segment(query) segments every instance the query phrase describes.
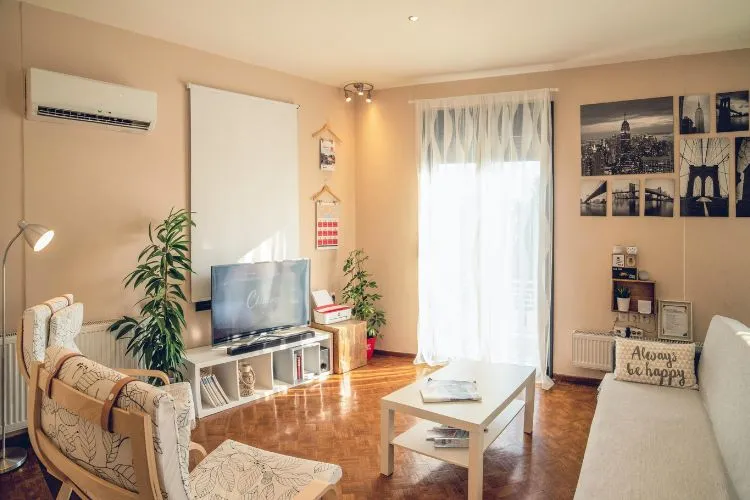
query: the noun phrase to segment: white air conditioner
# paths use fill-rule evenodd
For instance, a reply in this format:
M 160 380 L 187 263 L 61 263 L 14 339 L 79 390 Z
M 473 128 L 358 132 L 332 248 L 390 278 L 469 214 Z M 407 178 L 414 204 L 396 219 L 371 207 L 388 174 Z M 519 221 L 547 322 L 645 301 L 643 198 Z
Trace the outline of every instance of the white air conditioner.
M 53 121 L 68 120 L 105 125 L 123 130 L 148 131 L 154 128 L 157 111 L 157 94 L 153 92 L 34 68 L 30 68 L 27 73 L 26 106 L 27 118 L 37 120 Z

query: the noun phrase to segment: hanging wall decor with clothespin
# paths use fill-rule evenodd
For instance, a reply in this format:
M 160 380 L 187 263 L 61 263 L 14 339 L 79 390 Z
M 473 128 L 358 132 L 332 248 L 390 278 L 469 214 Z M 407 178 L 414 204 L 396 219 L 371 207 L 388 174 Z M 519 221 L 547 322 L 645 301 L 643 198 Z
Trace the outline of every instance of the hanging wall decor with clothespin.
M 320 137 L 320 169 L 326 171 L 331 171 L 335 170 L 336 159 L 335 154 L 335 148 L 336 142 L 340 143 L 343 142 L 335 133 L 326 122 L 322 127 L 312 134 L 312 138 L 316 138 L 325 134 L 329 137 Z
M 322 188 L 312 196 L 312 200 L 316 202 L 316 249 L 322 250 L 333 249 L 337 249 L 339 245 L 340 229 L 340 220 L 339 216 L 341 199 L 334 194 L 326 183 Z M 322 197 L 326 195 L 332 199 L 323 201 Z

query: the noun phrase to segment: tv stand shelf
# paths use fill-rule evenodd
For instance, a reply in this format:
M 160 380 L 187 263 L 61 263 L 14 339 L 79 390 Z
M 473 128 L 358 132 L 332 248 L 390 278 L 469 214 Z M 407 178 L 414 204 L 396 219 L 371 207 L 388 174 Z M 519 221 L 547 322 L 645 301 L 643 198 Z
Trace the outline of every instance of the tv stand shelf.
M 186 363 L 187 376 L 192 388 L 197 417 L 202 418 L 237 406 L 268 397 L 296 386 L 320 379 L 330 373 L 332 347 L 330 333 L 308 327 L 300 327 L 274 332 L 274 334 L 290 334 L 311 330 L 315 333 L 313 337 L 290 343 L 235 355 L 229 355 L 226 351 L 228 344 L 217 347 L 207 346 L 186 350 Z M 201 392 L 201 370 L 212 372 L 227 395 L 230 403 L 216 407 L 203 403 Z M 247 397 L 240 396 L 239 369 L 241 364 L 250 364 L 255 372 L 255 389 L 253 394 Z M 296 379 L 294 355 L 296 351 L 302 351 L 302 379 Z M 322 358 L 324 352 L 328 353 L 328 361 Z M 326 369 L 321 369 L 324 364 Z

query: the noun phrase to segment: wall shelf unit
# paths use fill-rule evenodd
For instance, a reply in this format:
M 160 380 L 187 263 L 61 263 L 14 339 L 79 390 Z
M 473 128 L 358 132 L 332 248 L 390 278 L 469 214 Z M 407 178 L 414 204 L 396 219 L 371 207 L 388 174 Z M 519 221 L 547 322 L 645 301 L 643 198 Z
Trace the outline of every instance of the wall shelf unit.
M 186 350 L 187 377 L 192 387 L 197 417 L 201 418 L 273 395 L 287 390 L 292 387 L 317 380 L 329 374 L 330 370 L 321 370 L 321 365 L 331 366 L 330 354 L 332 350 L 330 333 L 312 328 L 302 327 L 285 330 L 282 333 L 291 334 L 309 330 L 316 332 L 314 337 L 287 344 L 231 356 L 226 353 L 227 344 L 220 347 L 207 346 Z M 215 407 L 203 400 L 200 389 L 201 371 L 213 373 L 229 399 L 229 403 Z M 239 379 L 239 367 L 249 363 L 255 373 L 255 389 L 252 395 L 245 397 L 240 396 Z M 302 378 L 296 377 L 296 352 L 301 354 Z M 329 360 L 321 359 L 321 352 L 328 352 Z M 321 351 L 321 347 L 328 349 Z
M 638 313 L 638 300 L 647 300 L 651 302 L 652 306 L 652 315 L 656 309 L 655 298 L 655 281 L 647 280 L 612 279 L 611 306 L 613 312 L 618 312 L 616 296 L 615 291 L 617 287 L 622 286 L 628 288 L 631 293 L 630 306 L 629 311 Z

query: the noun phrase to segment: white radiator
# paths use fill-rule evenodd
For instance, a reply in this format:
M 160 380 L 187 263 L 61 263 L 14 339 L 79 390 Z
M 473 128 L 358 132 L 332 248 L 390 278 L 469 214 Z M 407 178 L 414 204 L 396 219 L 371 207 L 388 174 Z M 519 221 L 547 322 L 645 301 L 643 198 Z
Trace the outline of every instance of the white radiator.
M 613 348 L 614 344 L 614 337 L 611 335 L 596 333 L 574 332 L 572 343 L 572 362 L 573 366 L 610 372 L 614 370 Z
M 111 321 L 85 323 L 76 341 L 82 353 L 87 357 L 107 366 L 115 368 L 137 368 L 138 364 L 134 358 L 125 354 L 126 341 L 116 341 L 114 335 L 106 331 Z M 3 379 L 5 383 L 6 407 L 6 432 L 13 432 L 26 428 L 27 408 L 27 384 L 20 372 L 17 362 L 16 353 L 16 335 L 7 335 L 5 349 L 3 353 L 5 364 L 5 371 Z

